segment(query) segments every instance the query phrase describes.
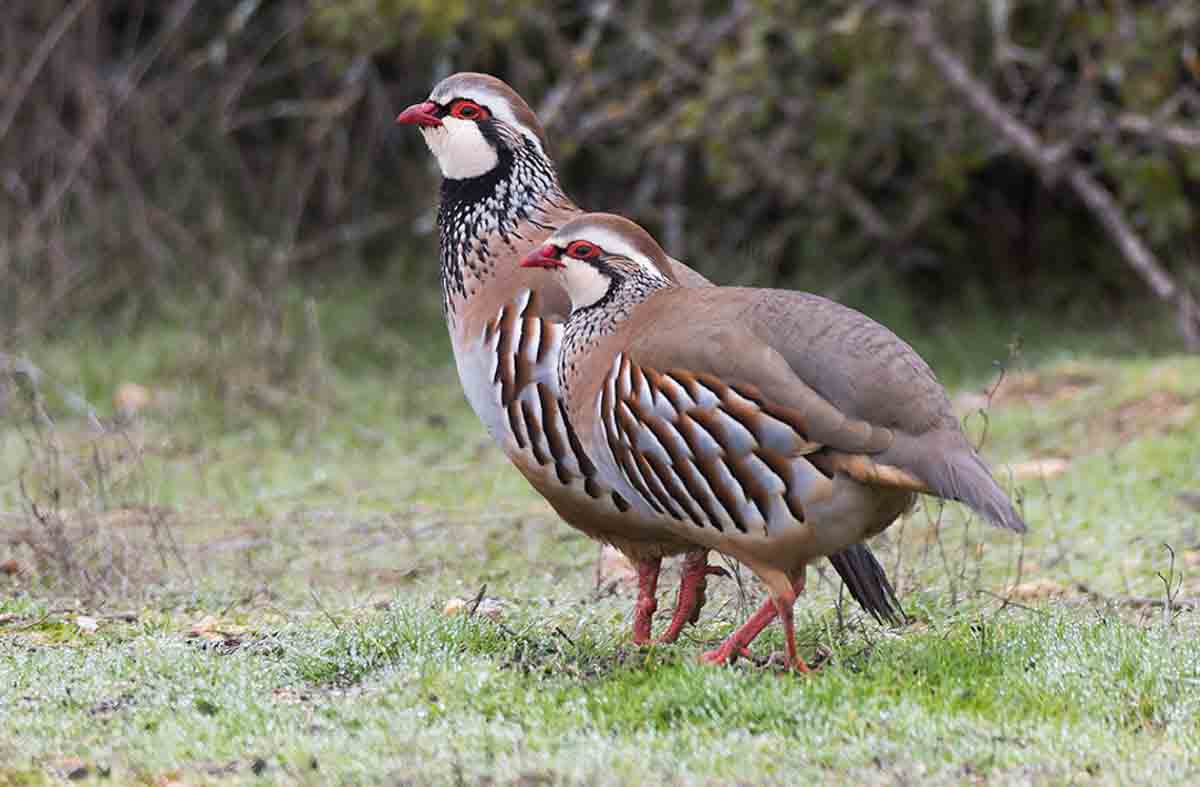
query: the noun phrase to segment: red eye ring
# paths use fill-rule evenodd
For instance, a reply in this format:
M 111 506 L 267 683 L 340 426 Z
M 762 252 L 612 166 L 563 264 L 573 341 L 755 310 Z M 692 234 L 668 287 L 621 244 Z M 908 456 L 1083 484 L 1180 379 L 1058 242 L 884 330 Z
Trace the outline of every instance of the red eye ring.
M 455 118 L 477 122 L 490 118 L 490 113 L 486 108 L 479 104 L 468 99 L 457 99 L 451 105 L 449 114 Z
M 568 245 L 564 252 L 569 256 L 578 259 L 589 259 L 597 257 L 601 253 L 601 249 L 593 243 L 582 240 L 577 240 Z

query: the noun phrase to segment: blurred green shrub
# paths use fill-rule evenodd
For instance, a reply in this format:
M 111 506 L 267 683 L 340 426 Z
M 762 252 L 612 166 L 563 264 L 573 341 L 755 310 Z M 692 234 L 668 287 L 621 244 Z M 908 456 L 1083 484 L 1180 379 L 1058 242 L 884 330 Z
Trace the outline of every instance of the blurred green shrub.
M 906 36 L 895 9 L 879 1 L 563 2 L 424 0 L 247 0 L 147 2 L 143 0 L 10 0 L 0 13 L 9 44 L 0 58 L 0 280 L 0 331 L 18 335 L 50 326 L 65 313 L 151 308 L 169 291 L 199 288 L 270 311 L 280 286 L 298 276 L 342 277 L 350 264 L 378 273 L 412 260 L 431 268 L 436 175 L 415 134 L 390 126 L 394 113 L 452 70 L 488 70 L 509 80 L 543 115 L 569 191 L 583 206 L 627 212 L 652 227 L 673 251 L 723 282 L 795 284 L 849 298 L 912 299 L 919 314 L 980 291 L 997 307 L 1116 314 L 1143 290 L 1092 216 L 1060 183 L 1042 181 L 946 85 Z M 941 34 L 1013 116 L 1092 171 L 1113 193 L 1133 224 L 1179 278 L 1195 282 L 1200 158 L 1200 5 L 1182 0 L 1125 4 L 1052 4 L 1023 0 L 930 2 Z

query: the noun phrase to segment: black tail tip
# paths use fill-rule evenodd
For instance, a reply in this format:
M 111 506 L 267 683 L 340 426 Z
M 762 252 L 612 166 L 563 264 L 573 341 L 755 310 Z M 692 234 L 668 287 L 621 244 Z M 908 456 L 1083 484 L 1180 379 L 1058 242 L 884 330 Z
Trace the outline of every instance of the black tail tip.
M 899 625 L 908 620 L 882 567 L 867 545 L 860 543 L 827 558 L 844 582 L 851 595 L 860 606 L 874 617 L 878 622 Z

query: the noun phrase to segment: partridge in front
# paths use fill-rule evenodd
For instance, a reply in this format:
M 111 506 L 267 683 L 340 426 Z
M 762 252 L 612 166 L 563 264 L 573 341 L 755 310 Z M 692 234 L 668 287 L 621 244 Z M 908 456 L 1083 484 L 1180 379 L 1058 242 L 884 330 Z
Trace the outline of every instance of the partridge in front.
M 565 521 L 592 537 L 612 544 L 636 562 L 640 593 L 634 615 L 634 642 L 644 642 L 650 637 L 661 558 L 687 552 L 675 612 L 662 641 L 673 641 L 687 622 L 694 621 L 703 602 L 705 577 L 722 570 L 707 565 L 707 550 L 656 525 L 660 514 L 631 509 L 625 498 L 601 479 L 571 424 L 559 392 L 556 373 L 562 325 L 571 305 L 560 284 L 552 277 L 519 268 L 517 261 L 559 226 L 583 214 L 562 191 L 540 122 L 524 100 L 504 82 L 484 74 L 458 73 L 438 83 L 427 100 L 406 108 L 396 122 L 419 127 L 444 176 L 438 213 L 443 300 L 457 367 L 468 401 L 508 457 Z M 830 558 L 854 595 L 875 617 L 894 618 L 892 590 L 874 557 L 863 548 Z M 710 283 L 683 264 L 664 257 L 674 279 L 684 286 L 708 288 Z
M 996 525 L 1023 533 L 1025 524 L 963 434 L 945 392 L 926 363 L 901 339 L 864 315 L 818 296 L 799 292 L 742 288 L 682 289 L 662 249 L 641 227 L 616 215 L 588 214 L 565 225 L 524 259 L 521 266 L 556 270 L 572 303 L 558 362 L 559 384 L 582 447 L 596 465 L 598 478 L 624 498 L 633 513 L 662 515 L 677 538 L 728 554 L 749 566 L 766 585 L 772 599 L 706 660 L 721 663 L 737 657 L 777 614 L 784 625 L 788 664 L 801 671 L 808 669 L 796 653 L 792 609 L 810 561 L 847 550 L 888 527 L 919 492 L 964 502 Z

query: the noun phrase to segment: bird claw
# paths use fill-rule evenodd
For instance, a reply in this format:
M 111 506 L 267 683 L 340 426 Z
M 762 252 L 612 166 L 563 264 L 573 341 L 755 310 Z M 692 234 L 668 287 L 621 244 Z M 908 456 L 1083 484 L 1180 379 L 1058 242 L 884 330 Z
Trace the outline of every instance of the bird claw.
M 701 662 L 711 665 L 717 666 L 724 665 L 732 665 L 740 657 L 753 661 L 753 657 L 747 646 L 740 646 L 730 647 L 726 644 L 715 650 L 705 652 L 701 654 L 700 658 Z

